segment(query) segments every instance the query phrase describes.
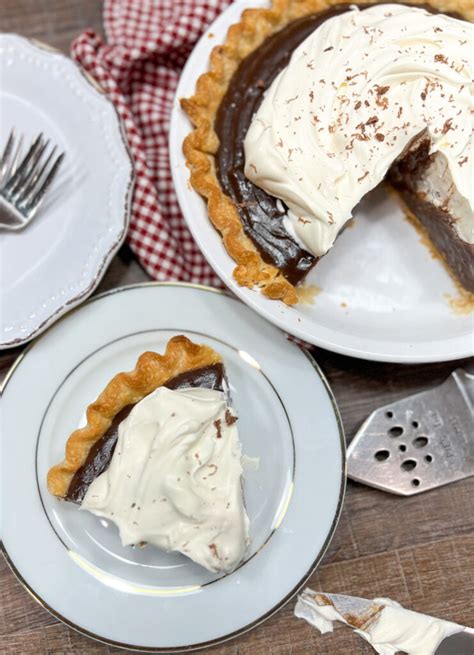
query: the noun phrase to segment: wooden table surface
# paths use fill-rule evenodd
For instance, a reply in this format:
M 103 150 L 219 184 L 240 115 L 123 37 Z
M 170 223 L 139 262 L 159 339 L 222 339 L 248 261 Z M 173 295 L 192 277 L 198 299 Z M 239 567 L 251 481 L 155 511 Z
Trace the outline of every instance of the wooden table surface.
M 412 609 L 468 625 L 474 625 L 474 477 L 413 498 L 405 499 L 349 482 L 342 516 L 333 541 L 321 565 L 308 583 L 311 588 L 366 597 L 387 596 Z M 331 385 L 339 405 L 348 441 L 366 416 L 380 405 L 432 386 L 442 381 L 454 367 L 453 363 L 409 366 L 364 362 L 315 348 L 315 354 Z M 81 653 L 102 655 L 123 652 L 91 641 L 61 624 L 37 604 L 21 586 L 0 556 L 0 652 L 4 655 L 31 653 L 38 655 L 65 655 Z M 223 646 L 207 651 L 219 655 L 297 655 L 310 654 L 325 655 L 368 654 L 373 652 L 371 647 L 345 627 L 337 627 L 334 633 L 322 636 L 313 628 L 292 616 L 295 601 L 290 601 L 282 611 L 255 630 Z M 15 32 L 40 39 L 67 52 L 72 38 L 83 29 L 89 27 L 101 31 L 101 2 L 97 0 L 0 0 L 0 30 Z M 98 291 L 148 279 L 125 246 L 113 261 Z M 17 349 L 0 354 L 0 380 L 21 350 Z

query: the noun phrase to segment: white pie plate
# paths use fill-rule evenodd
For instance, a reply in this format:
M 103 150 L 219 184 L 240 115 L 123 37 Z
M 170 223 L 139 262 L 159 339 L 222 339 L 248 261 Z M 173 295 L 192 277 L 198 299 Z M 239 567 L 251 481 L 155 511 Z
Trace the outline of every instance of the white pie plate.
M 103 642 L 131 649 L 161 651 L 187 650 L 212 645 L 245 632 L 275 613 L 303 585 L 323 556 L 337 524 L 345 489 L 345 460 L 343 432 L 336 405 L 321 371 L 311 357 L 236 299 L 216 290 L 175 284 L 148 284 L 120 289 L 97 297 L 57 323 L 27 349 L 12 369 L 3 390 L 1 495 L 3 500 L 1 532 L 6 559 L 22 583 L 45 608 L 74 629 Z M 114 525 L 49 496 L 44 480 L 49 467 L 62 459 L 66 436 L 83 422 L 85 408 L 116 372 L 133 368 L 138 355 L 149 348 L 162 352 L 170 336 L 183 333 L 197 342 L 208 343 L 224 356 L 233 402 L 239 414 L 239 433 L 245 455 L 261 458 L 258 470 L 246 468 L 244 491 L 251 524 L 251 544 L 246 562 L 236 571 L 219 579 L 181 555 L 163 553 L 151 547 L 144 549 L 122 548 Z
M 210 51 L 216 45 L 224 41 L 228 27 L 239 20 L 242 10 L 247 7 L 266 6 L 267 2 L 256 0 L 237 0 L 217 18 L 195 47 L 183 71 L 176 94 L 170 130 L 170 147 L 172 174 L 180 205 L 192 234 L 209 262 L 226 285 L 248 305 L 271 322 L 305 341 L 346 355 L 379 361 L 409 363 L 451 360 L 467 356 L 473 353 L 472 315 L 458 315 L 450 306 L 448 296 L 455 298 L 459 295 L 449 275 L 422 244 L 414 228 L 405 221 L 397 202 L 380 190 L 367 199 L 357 211 L 354 226 L 339 237 L 336 245 L 308 276 L 306 286 L 318 286 L 323 291 L 314 298 L 314 304 L 302 304 L 292 307 L 267 299 L 258 292 L 238 286 L 231 274 L 235 265 L 224 249 L 220 237 L 209 221 L 205 203 L 189 184 L 189 174 L 182 152 L 182 142 L 190 130 L 190 123 L 179 105 L 179 98 L 193 95 L 197 78 L 207 70 Z
M 18 232 L 0 231 L 0 349 L 20 345 L 39 333 L 65 312 L 84 300 L 97 286 L 108 264 L 125 237 L 128 224 L 133 167 L 115 107 L 74 62 L 62 54 L 43 45 L 12 34 L 2 34 L 0 38 L 0 147 L 2 151 L 12 127 L 26 138 L 24 152 L 31 139 L 41 132 L 66 155 L 60 170 L 38 214 L 29 226 Z

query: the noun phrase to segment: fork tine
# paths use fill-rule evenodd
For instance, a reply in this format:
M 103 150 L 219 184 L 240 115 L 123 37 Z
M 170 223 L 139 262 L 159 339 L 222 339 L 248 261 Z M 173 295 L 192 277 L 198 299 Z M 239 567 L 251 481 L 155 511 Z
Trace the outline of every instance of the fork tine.
M 11 162 L 9 162 L 8 170 L 6 172 L 6 180 L 9 181 L 16 171 L 21 154 L 23 143 L 23 139 L 24 141 L 23 135 L 21 135 L 17 144 L 15 152 L 12 158 Z
M 3 180 L 8 167 L 8 164 L 13 147 L 14 143 L 15 135 L 15 131 L 13 127 L 10 133 L 5 147 L 2 154 L 0 161 L 0 184 L 2 180 Z
M 24 208 L 25 213 L 29 216 L 27 217 L 31 219 L 36 212 L 44 198 L 45 194 L 56 175 L 66 153 L 63 152 L 57 157 L 50 170 L 40 187 L 35 193 L 31 199 Z
M 21 197 L 17 201 L 27 205 L 31 199 L 37 189 L 38 184 L 43 176 L 48 166 L 57 150 L 57 146 L 54 146 L 50 153 L 44 162 L 38 170 L 38 166 L 34 175 L 29 176 L 28 182 L 27 186 L 22 189 Z
M 41 133 L 36 139 L 15 171 L 11 169 L 10 173 L 12 176 L 9 180 L 4 189 L 4 193 L 5 197 L 9 197 L 19 178 L 21 178 L 27 169 L 30 162 L 37 150 L 41 147 L 43 134 Z M 16 168 L 16 161 L 19 156 L 19 150 L 17 149 L 14 162 Z
M 42 142 L 40 146 L 38 147 L 27 168 L 14 184 L 10 190 L 10 198 L 14 201 L 20 202 L 25 196 L 27 187 L 29 186 L 32 177 L 34 177 L 39 165 L 41 164 L 41 159 L 49 144 L 49 139 L 46 142 Z

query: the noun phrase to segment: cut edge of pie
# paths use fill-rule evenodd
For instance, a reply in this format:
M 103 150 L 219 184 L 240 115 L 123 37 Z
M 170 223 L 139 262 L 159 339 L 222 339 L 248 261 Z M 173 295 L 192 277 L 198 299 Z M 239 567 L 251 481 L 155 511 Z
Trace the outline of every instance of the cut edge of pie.
M 47 476 L 47 485 L 50 493 L 61 498 L 66 496 L 71 482 L 76 472 L 84 465 L 91 449 L 110 427 L 113 420 L 125 406 L 137 403 L 159 387 L 180 374 L 222 362 L 221 356 L 210 347 L 193 343 L 187 337 L 180 335 L 169 339 L 164 355 L 149 351 L 144 353 L 138 358 L 134 371 L 122 372 L 115 375 L 95 401 L 88 406 L 86 413 L 87 421 L 85 427 L 76 430 L 67 438 L 64 460 L 50 469 Z
M 190 185 L 206 200 L 209 218 L 222 237 L 225 248 L 236 264 L 233 275 L 240 286 L 259 287 L 265 296 L 291 305 L 298 302 L 296 289 L 275 266 L 265 262 L 253 242 L 246 236 L 236 204 L 224 193 L 216 174 L 215 159 L 219 144 L 214 125 L 218 109 L 234 73 L 241 62 L 270 36 L 294 20 L 338 5 L 354 3 L 347 0 L 274 0 L 270 8 L 251 8 L 243 11 L 240 21 L 229 28 L 225 42 L 213 48 L 210 58 L 209 70 L 198 78 L 195 93 L 192 97 L 179 99 L 181 106 L 195 127 L 183 142 L 183 151 L 190 174 Z M 458 12 L 467 20 L 474 21 L 474 7 L 469 0 L 429 0 L 430 6 L 442 12 Z M 420 5 L 420 0 L 405 0 L 403 4 Z M 378 0 L 366 0 L 366 4 L 379 4 Z

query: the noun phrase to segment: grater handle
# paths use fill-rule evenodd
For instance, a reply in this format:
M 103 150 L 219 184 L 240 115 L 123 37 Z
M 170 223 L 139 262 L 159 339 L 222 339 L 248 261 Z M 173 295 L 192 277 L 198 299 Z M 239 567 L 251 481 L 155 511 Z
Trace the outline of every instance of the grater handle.
M 470 408 L 471 412 L 473 411 L 474 403 L 474 364 L 468 367 L 468 370 L 461 368 L 456 369 L 452 374 L 462 394 Z

